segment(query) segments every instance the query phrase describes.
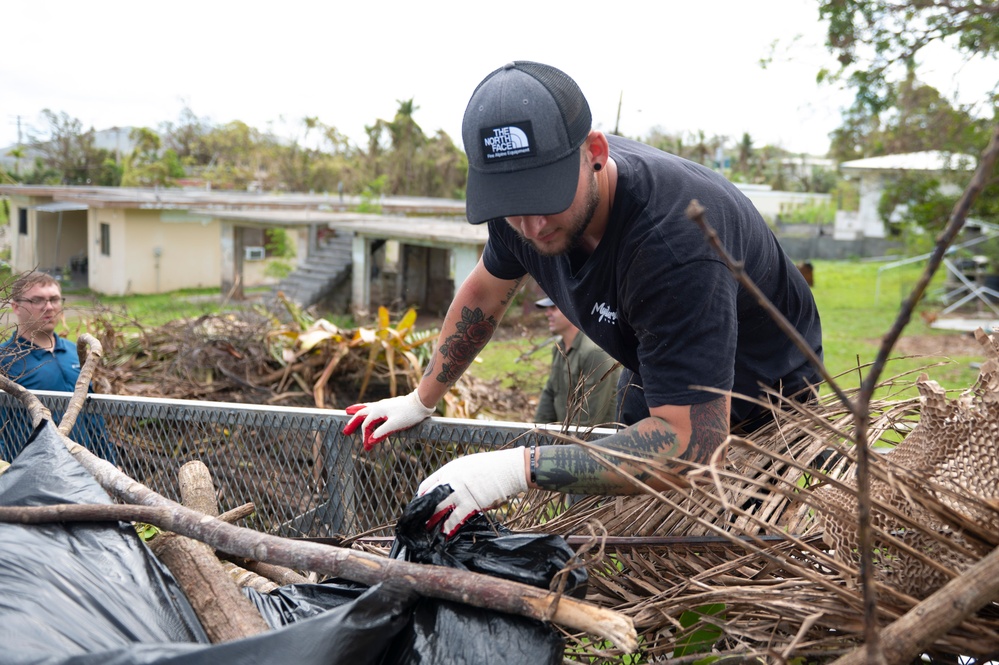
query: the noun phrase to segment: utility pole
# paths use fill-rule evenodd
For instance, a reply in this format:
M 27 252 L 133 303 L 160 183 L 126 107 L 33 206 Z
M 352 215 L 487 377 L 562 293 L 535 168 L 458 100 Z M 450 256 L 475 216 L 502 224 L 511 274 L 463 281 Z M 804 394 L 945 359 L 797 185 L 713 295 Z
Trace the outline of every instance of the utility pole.
M 620 93 L 616 119 L 613 134 L 619 135 L 619 127 L 620 119 L 623 97 L 623 89 Z

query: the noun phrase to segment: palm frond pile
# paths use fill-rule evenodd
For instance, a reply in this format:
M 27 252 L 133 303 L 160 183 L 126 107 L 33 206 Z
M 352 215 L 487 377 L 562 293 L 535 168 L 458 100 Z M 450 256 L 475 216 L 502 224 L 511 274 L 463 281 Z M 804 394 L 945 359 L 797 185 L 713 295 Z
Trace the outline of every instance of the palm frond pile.
M 852 443 L 856 425 L 850 412 L 831 396 L 810 407 L 785 403 L 773 424 L 747 440 L 732 437 L 709 465 L 692 467 L 681 479 L 663 468 L 650 471 L 674 489 L 628 497 L 590 497 L 570 503 L 539 491 L 528 496 L 508 522 L 512 528 L 560 534 L 583 544 L 591 573 L 589 599 L 634 617 L 647 662 L 694 662 L 706 657 L 761 662 L 827 663 L 864 642 L 863 596 L 859 584 L 857 462 Z M 886 626 L 999 545 L 999 340 L 980 334 L 988 360 L 975 387 L 953 400 L 924 375 L 916 381 L 921 397 L 873 403 L 868 436 L 884 454 L 872 454 L 871 486 L 879 623 Z M 984 659 L 999 655 L 999 602 L 993 602 L 935 641 L 928 655 L 945 663 L 959 655 Z M 578 640 L 572 659 L 611 659 L 598 645 Z M 608 458 L 619 454 L 588 442 L 592 453 Z

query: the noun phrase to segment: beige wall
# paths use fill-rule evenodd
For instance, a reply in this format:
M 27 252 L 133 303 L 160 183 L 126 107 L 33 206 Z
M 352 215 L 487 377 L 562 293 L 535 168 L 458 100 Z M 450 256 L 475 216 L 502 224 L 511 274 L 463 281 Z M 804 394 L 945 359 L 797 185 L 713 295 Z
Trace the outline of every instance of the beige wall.
M 72 257 L 85 252 L 88 259 L 88 285 L 95 292 L 110 295 L 166 292 L 184 288 L 219 288 L 221 284 L 221 224 L 215 219 L 190 214 L 183 210 L 152 210 L 92 207 L 86 211 L 62 212 L 62 232 L 57 254 L 54 241 L 59 214 L 38 212 L 31 207 L 52 202 L 52 197 L 10 196 L 10 217 L 8 231 L 11 249 L 11 265 L 16 273 L 39 268 L 48 270 L 67 265 Z M 268 285 L 278 281 L 264 275 L 268 261 L 243 261 L 244 287 Z M 303 260 L 308 231 L 288 228 L 293 243 L 298 246 L 299 256 L 287 261 L 293 265 Z M 101 254 L 101 224 L 107 224 L 110 231 L 110 255 Z M 27 209 L 28 235 L 18 235 L 18 210 Z M 159 257 L 153 252 L 158 247 Z
M 90 285 L 93 290 L 110 295 L 122 295 L 132 293 L 160 293 L 185 288 L 218 288 L 220 281 L 219 225 L 215 221 L 186 215 L 178 211 L 126 209 L 91 209 L 90 234 L 94 244 L 90 260 Z M 110 231 L 110 255 L 101 255 L 101 223 L 108 224 Z
M 53 202 L 50 197 L 26 197 L 16 196 L 10 198 L 10 216 L 8 230 L 11 248 L 11 265 L 16 273 L 39 269 L 51 271 L 68 267 L 71 258 L 87 252 L 87 211 L 66 211 L 59 213 L 37 211 L 32 207 Z M 24 236 L 18 233 L 20 212 L 23 208 L 27 210 L 28 233 Z
M 34 202 L 28 197 L 15 196 L 10 198 L 9 234 L 11 247 L 11 264 L 15 273 L 19 273 L 34 269 L 37 263 L 37 259 L 35 255 L 35 214 L 33 210 L 28 209 L 28 235 L 20 235 L 18 232 L 20 209 L 31 207 Z

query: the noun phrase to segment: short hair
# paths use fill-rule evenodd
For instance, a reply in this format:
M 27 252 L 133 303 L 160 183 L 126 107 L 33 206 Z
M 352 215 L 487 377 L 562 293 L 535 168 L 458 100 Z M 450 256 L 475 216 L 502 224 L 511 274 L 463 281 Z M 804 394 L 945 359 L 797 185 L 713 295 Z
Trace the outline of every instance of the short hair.
M 48 273 L 35 271 L 31 271 L 20 276 L 14 281 L 11 287 L 10 298 L 14 300 L 21 298 L 25 292 L 36 286 L 47 286 L 54 285 L 60 287 L 61 292 L 61 285 L 59 281 Z

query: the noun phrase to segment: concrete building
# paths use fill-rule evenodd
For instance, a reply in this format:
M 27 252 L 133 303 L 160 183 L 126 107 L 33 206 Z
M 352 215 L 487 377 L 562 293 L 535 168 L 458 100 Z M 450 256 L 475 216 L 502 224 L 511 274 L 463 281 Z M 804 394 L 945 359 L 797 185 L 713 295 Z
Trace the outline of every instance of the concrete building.
M 884 238 L 887 232 L 877 210 L 886 184 L 903 174 L 912 173 L 933 176 L 944 176 L 942 187 L 944 193 L 952 193 L 961 191 L 970 171 L 974 169 L 977 161 L 974 156 L 936 151 L 920 152 L 888 155 L 840 163 L 840 171 L 843 176 L 857 180 L 859 184 L 859 206 L 857 211 L 838 211 L 833 236 L 838 240 L 852 240 L 862 237 Z M 947 175 L 955 176 L 954 181 L 947 182 Z
M 294 240 L 297 265 L 303 266 L 317 250 L 323 237 L 340 228 L 353 252 L 345 268 L 357 273 L 356 293 L 365 298 L 353 304 L 363 309 L 369 308 L 372 251 L 387 241 L 443 251 L 432 256 L 435 263 L 447 262 L 430 272 L 459 284 L 473 267 L 487 235 L 484 227 L 472 232 L 463 217 L 463 201 L 399 197 L 382 201 L 383 215 L 368 215 L 346 212 L 359 201 L 327 195 L 237 193 L 199 190 L 40 186 L 0 186 L 0 194 L 10 201 L 10 262 L 14 271 L 44 270 L 106 295 L 167 292 L 185 288 L 219 287 L 230 297 L 241 298 L 243 289 L 275 282 L 265 274 L 267 260 L 263 237 L 265 229 L 284 228 Z M 403 250 L 402 255 L 414 258 L 421 250 Z

